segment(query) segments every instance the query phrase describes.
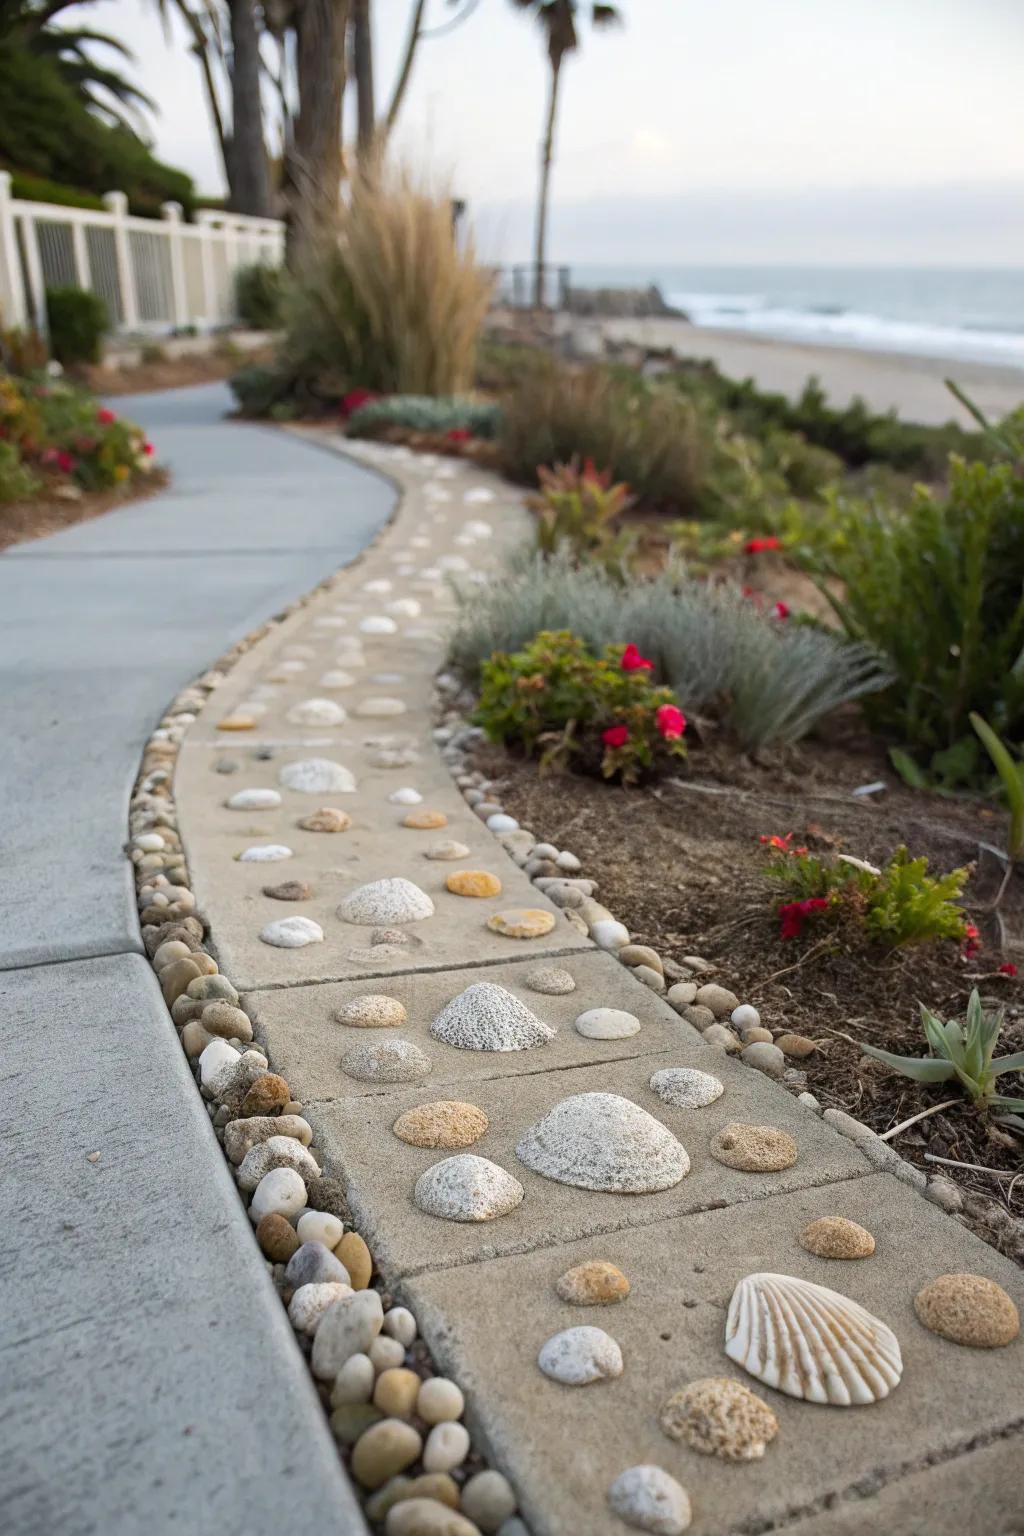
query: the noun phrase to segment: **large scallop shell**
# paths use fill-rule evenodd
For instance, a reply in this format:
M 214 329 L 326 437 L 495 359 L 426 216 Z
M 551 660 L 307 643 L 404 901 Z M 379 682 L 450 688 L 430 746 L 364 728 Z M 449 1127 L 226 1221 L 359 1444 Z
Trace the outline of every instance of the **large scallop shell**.
M 844 1406 L 868 1404 L 885 1398 L 901 1379 L 902 1363 L 898 1341 L 892 1331 L 853 1300 L 821 1285 L 781 1274 L 759 1273 L 742 1278 L 732 1295 L 726 1325 L 725 1354 L 758 1380 L 793 1397 L 816 1403 Z

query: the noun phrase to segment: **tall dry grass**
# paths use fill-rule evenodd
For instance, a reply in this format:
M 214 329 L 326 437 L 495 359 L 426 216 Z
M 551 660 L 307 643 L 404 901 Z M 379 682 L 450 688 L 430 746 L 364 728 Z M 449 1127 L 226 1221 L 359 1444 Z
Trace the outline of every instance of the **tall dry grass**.
M 473 384 L 478 343 L 491 297 L 492 275 L 478 265 L 472 238 L 454 239 L 451 199 L 417 182 L 407 170 L 381 166 L 372 177 L 356 181 L 343 213 L 337 241 L 312 257 L 288 300 L 287 352 L 294 363 L 386 394 L 449 395 L 467 391 Z

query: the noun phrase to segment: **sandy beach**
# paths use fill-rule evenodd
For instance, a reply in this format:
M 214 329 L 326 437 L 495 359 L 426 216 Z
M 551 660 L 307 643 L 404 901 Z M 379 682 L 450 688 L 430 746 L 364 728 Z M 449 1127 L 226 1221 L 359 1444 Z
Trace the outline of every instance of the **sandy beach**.
M 672 348 L 680 357 L 712 359 L 729 377 L 752 377 L 761 387 L 797 397 L 811 375 L 817 376 L 831 399 L 841 405 L 859 395 L 877 411 L 896 409 L 903 419 L 936 425 L 952 419 L 970 425 L 970 416 L 944 386 L 944 378 L 953 378 L 989 417 L 998 418 L 1024 401 L 1024 370 L 984 363 L 800 344 L 698 327 L 680 319 L 610 319 L 599 322 L 607 337 L 655 348 Z

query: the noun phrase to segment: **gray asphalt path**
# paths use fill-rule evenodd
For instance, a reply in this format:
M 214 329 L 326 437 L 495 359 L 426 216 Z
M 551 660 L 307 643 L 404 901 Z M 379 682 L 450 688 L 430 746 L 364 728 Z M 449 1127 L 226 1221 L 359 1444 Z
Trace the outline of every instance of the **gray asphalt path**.
M 146 428 L 175 477 L 168 493 L 0 556 L 0 1076 L 6 1113 L 0 1119 L 0 1294 L 0 1529 L 24 1536 L 195 1536 L 238 1531 L 263 1536 L 296 1526 L 345 1536 L 365 1529 L 286 1322 L 145 960 L 123 853 L 128 797 L 145 739 L 171 695 L 239 638 L 359 552 L 391 513 L 394 491 L 368 471 L 274 431 L 222 420 L 230 399 L 224 386 L 207 386 L 116 402 Z

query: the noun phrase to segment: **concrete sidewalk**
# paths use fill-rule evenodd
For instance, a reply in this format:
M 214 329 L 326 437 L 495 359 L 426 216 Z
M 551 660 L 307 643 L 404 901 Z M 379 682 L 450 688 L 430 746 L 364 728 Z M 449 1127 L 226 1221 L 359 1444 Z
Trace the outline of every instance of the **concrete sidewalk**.
M 128 798 L 146 739 L 173 693 L 243 636 L 360 552 L 392 513 L 394 493 L 382 478 L 273 430 L 224 422 L 229 393 L 219 384 L 117 401 L 117 408 L 144 425 L 174 477 L 166 494 L 8 552 L 0 561 L 0 836 L 5 872 L 0 901 L 0 1016 L 6 1108 L 0 1214 L 4 1227 L 0 1368 L 0 1525 L 24 1536 L 135 1536 L 139 1532 L 277 1532 L 293 1522 L 336 1534 L 363 1529 L 310 1384 L 142 952 L 124 847 Z

